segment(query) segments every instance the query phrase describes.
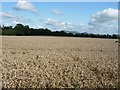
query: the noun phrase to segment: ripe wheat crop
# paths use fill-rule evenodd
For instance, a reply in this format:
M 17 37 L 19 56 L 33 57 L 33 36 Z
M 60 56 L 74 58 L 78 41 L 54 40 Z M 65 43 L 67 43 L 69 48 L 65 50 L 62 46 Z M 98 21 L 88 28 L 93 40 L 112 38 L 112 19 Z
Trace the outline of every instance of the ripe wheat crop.
M 108 39 L 88 38 L 84 38 L 66 37 L 62 37 L 32 36 L 3 36 L 2 41 L 2 64 L 4 72 L 2 72 L 3 78 L 2 86 L 5 88 L 13 88 L 17 87 L 24 88 L 56 88 L 105 88 L 114 88 L 117 86 L 118 78 L 117 67 L 118 69 L 118 52 L 117 43 L 115 43 L 116 39 Z

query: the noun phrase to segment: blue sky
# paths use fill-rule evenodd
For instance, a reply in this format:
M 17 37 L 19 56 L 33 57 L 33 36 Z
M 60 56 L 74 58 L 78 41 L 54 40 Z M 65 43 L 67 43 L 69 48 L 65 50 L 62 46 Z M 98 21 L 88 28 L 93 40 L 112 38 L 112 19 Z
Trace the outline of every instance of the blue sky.
M 2 11 L 0 14 L 0 15 L 2 18 L 2 24 L 15 26 L 15 24 L 20 23 L 24 24 L 25 25 L 29 25 L 30 27 L 39 28 L 43 27 L 44 28 L 48 28 L 55 31 L 56 30 L 65 30 L 81 32 L 95 33 L 106 34 L 106 33 L 111 34 L 116 33 L 118 32 L 117 28 L 118 28 L 117 24 L 117 20 L 118 14 L 117 16 L 118 3 L 116 2 L 29 2 L 26 0 L 20 0 L 17 2 L 2 2 Z

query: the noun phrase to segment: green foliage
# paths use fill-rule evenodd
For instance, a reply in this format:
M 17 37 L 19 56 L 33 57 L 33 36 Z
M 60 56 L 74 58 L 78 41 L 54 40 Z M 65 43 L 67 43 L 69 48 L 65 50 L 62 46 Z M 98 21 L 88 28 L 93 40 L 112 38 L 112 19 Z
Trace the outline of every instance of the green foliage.
M 3 29 L 2 31 L 2 35 L 16 35 L 16 34 L 15 30 L 11 29 Z
M 80 84 L 79 83 L 74 86 L 75 90 L 80 90 Z
M 3 26 L 1 31 L 0 29 L 0 32 L 3 32 L 0 34 L 5 35 L 10 35 L 25 36 L 36 36 L 43 35 L 58 36 L 65 36 L 80 37 L 85 37 L 100 38 L 108 38 L 117 39 L 118 37 L 119 36 L 115 34 L 111 35 L 107 34 L 108 35 L 103 34 L 105 35 L 95 34 L 89 34 L 85 32 L 83 33 L 71 34 L 73 33 L 67 33 L 64 31 L 52 31 L 46 28 L 45 29 L 41 28 L 37 29 L 31 28 L 27 25 L 25 25 L 25 26 L 21 24 L 17 24 L 14 28 L 11 26 Z M 119 38 L 119 42 L 120 44 L 120 40 Z
M 118 40 L 114 42 L 117 43 L 120 45 L 120 36 L 118 34 Z
M 16 35 L 24 35 L 25 31 L 25 27 L 21 24 L 17 24 L 14 28 L 15 32 L 16 30 Z
M 0 35 L 2 35 L 2 28 L 0 28 Z

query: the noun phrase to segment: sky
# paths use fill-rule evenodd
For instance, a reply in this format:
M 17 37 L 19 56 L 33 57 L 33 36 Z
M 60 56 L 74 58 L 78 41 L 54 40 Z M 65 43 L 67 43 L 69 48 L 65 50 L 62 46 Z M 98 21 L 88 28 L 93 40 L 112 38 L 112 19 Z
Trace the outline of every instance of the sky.
M 1 25 L 9 25 L 14 26 L 19 23 L 26 25 L 28 25 L 33 28 L 47 28 L 52 30 L 53 31 L 58 31 L 62 30 L 71 31 L 76 31 L 82 33 L 82 32 L 102 34 L 117 34 L 118 32 L 118 3 L 116 2 L 29 2 L 26 0 L 19 0 L 16 2 L 2 2 L 2 11 L 0 12 L 0 16 L 2 20 Z

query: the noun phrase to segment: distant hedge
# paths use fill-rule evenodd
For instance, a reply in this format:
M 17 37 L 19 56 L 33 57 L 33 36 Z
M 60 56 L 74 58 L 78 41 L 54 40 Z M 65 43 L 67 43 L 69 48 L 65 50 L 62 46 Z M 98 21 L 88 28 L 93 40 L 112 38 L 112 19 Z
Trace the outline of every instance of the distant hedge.
M 34 29 L 36 28 L 31 28 L 27 25 L 17 24 L 16 25 L 14 28 L 11 26 L 2 26 L 0 30 L 0 32 L 3 32 L 0 34 L 4 35 L 8 35 L 23 36 L 37 36 L 44 35 L 48 36 L 46 35 L 51 36 L 62 36 L 77 37 L 85 37 L 100 38 L 106 38 L 117 39 L 118 37 L 118 35 L 114 34 L 113 35 L 105 34 L 95 34 L 81 33 L 74 34 L 69 32 L 69 33 L 66 32 L 62 30 L 63 31 L 52 31 L 46 28 L 44 29 L 45 28 Z

